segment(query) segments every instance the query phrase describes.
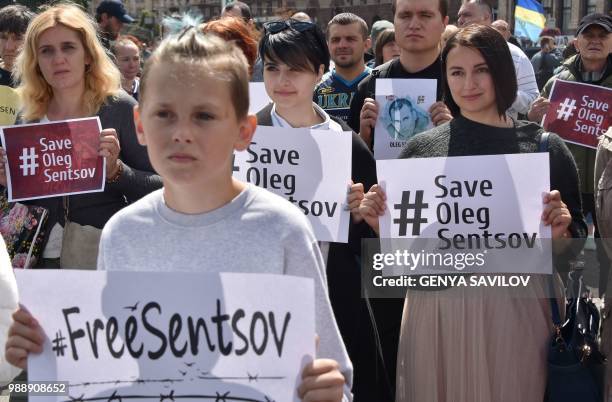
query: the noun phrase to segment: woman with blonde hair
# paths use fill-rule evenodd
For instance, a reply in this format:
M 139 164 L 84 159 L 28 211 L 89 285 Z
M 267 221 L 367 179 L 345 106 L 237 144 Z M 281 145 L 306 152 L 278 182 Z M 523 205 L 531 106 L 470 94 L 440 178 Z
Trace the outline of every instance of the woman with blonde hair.
M 133 108 L 137 103 L 120 88 L 120 73 L 103 48 L 96 34 L 95 24 L 86 13 L 74 4 L 61 4 L 49 8 L 33 19 L 26 32 L 23 48 L 16 62 L 16 77 L 20 85 L 17 89 L 23 105 L 19 123 L 45 122 L 99 116 L 103 130 L 100 134 L 99 155 L 106 158 L 106 182 L 105 192 L 39 199 L 33 202 L 49 209 L 47 236 L 43 245 L 43 257 L 38 265 L 42 267 L 83 268 L 95 268 L 100 230 L 111 216 L 126 205 L 162 186 L 161 179 L 154 172 L 148 159 L 146 149 L 137 143 L 133 117 Z M 6 172 L 4 164 L 0 164 L 0 184 L 6 185 Z M 4 150 L 0 149 L 0 156 L 4 156 Z

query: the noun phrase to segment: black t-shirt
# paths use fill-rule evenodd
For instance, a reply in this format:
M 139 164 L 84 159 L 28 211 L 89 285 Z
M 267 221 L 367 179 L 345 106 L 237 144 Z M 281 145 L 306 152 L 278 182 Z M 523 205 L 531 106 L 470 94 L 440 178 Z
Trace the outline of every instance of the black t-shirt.
M 375 98 L 375 85 L 369 82 L 374 79 L 375 71 L 379 69 L 380 73 L 377 78 L 397 78 L 420 79 L 437 79 L 437 86 L 436 101 L 442 100 L 442 82 L 441 84 L 442 72 L 441 61 L 439 56 L 431 65 L 420 71 L 413 73 L 406 71 L 400 62 L 399 57 L 374 69 L 372 74 L 361 81 L 357 91 L 351 103 L 349 119 L 348 124 L 355 132 L 359 132 L 359 117 L 365 98 Z

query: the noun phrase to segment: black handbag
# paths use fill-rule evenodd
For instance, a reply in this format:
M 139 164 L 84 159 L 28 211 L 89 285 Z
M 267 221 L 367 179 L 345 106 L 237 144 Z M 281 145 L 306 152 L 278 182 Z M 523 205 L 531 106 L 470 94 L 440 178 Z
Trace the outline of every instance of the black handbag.
M 606 358 L 599 350 L 597 343 L 597 337 L 599 325 L 599 314 L 597 308 L 590 299 L 582 297 L 583 285 L 581 275 L 578 279 L 578 294 L 567 303 L 565 323 L 561 323 L 557 302 L 554 298 L 550 298 L 552 320 L 554 325 L 554 331 L 549 345 L 548 360 L 548 377 L 545 401 L 550 402 L 603 402 L 604 377 L 606 365 Z M 552 279 L 549 288 L 553 292 Z
M 606 364 L 606 357 L 598 350 L 597 339 L 600 319 L 598 310 L 591 300 L 583 296 L 583 284 L 581 271 L 572 271 L 569 276 L 568 288 L 571 292 L 566 308 L 566 320 L 564 324 L 561 321 L 552 278 L 549 279 L 550 301 L 552 321 L 554 326 L 554 332 L 549 343 L 548 358 L 548 372 L 545 402 L 603 402 L 604 377 Z M 548 152 L 549 132 L 543 132 L 540 138 L 538 152 Z

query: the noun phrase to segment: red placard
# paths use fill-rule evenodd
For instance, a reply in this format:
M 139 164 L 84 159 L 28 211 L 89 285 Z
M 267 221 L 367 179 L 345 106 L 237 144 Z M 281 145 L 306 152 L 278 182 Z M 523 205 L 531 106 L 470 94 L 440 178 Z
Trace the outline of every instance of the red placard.
M 8 161 L 7 180 L 9 202 L 66 195 L 104 191 L 105 177 L 105 159 L 98 155 L 101 127 L 98 117 L 90 118 L 6 127 L 0 128 L 0 133 Z
M 612 124 L 612 90 L 599 86 L 560 80 L 556 80 L 552 87 L 549 100 L 550 104 L 548 111 L 543 120 L 543 126 L 546 130 L 558 134 L 566 141 L 593 148 L 597 147 L 598 137 L 607 131 Z

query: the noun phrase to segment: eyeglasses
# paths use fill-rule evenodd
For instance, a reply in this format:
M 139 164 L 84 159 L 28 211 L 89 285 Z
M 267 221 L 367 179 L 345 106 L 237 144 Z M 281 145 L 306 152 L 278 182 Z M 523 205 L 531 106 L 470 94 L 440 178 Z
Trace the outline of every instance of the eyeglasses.
M 293 19 L 288 20 L 280 21 L 274 21 L 268 22 L 263 25 L 265 33 L 274 34 L 278 33 L 286 29 L 290 28 L 295 30 L 299 32 L 303 32 L 312 29 L 316 26 L 313 22 L 301 21 Z

